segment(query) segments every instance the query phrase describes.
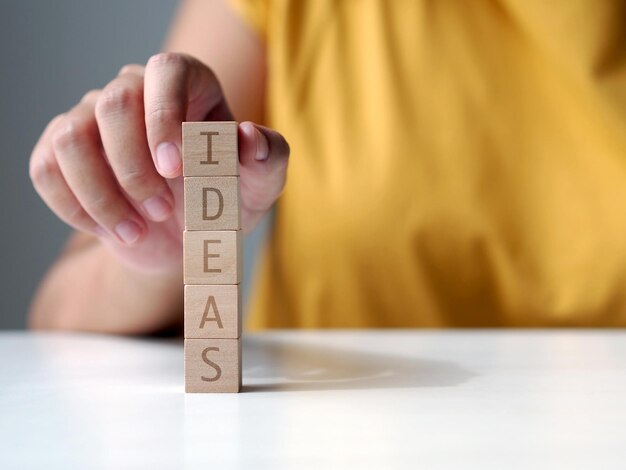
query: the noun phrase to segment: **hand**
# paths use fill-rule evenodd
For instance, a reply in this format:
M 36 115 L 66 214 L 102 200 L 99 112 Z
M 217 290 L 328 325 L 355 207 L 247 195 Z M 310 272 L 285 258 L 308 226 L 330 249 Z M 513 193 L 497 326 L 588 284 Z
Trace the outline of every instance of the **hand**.
M 234 120 L 215 75 L 208 67 L 190 56 L 163 52 L 152 57 L 145 66 L 127 65 L 104 89 L 89 91 L 74 108 L 50 121 L 31 154 L 30 175 L 35 188 L 43 200 L 58 217 L 77 230 L 95 235 L 121 260 L 135 269 L 153 271 L 180 269 L 182 254 L 183 204 L 182 189 L 181 126 L 182 121 L 209 121 Z M 285 182 L 289 148 L 284 138 L 276 131 L 248 122 L 239 124 L 239 147 L 242 224 L 244 232 L 250 232 L 280 194 Z

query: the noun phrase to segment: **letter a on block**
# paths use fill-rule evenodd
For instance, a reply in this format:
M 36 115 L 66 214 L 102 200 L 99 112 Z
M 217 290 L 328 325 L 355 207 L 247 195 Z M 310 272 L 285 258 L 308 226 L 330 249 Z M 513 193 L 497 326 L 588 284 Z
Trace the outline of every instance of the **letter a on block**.
M 214 296 L 209 296 L 208 298 L 199 327 L 202 330 L 208 322 L 216 322 L 216 324 L 219 329 L 223 329 L 223 325 Z M 209 315 L 212 310 L 212 316 Z
M 239 163 L 238 158 L 237 123 L 233 122 L 184 122 L 182 127 L 183 135 L 183 176 L 238 176 Z
M 186 285 L 184 299 L 185 321 L 185 338 L 221 338 L 232 339 L 239 338 L 241 334 L 241 285 Z

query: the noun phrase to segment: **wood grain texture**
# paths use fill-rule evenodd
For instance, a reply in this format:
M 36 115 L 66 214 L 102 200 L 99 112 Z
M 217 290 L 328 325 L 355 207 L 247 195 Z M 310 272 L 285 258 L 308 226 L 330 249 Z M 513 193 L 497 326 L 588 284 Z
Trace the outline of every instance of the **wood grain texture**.
M 184 182 L 184 198 L 185 230 L 237 230 L 241 227 L 240 218 L 239 191 L 239 177 L 185 177 Z
M 184 262 L 184 284 L 240 284 L 243 271 L 243 238 L 241 230 L 235 231 L 185 231 L 183 238 Z
M 185 289 L 184 302 L 184 338 L 222 338 L 235 339 L 241 336 L 241 285 L 186 285 Z
M 182 126 L 183 142 L 183 176 L 238 176 L 239 170 L 237 130 L 238 126 L 236 122 L 184 122 Z
M 189 393 L 230 392 L 235 393 L 241 391 L 241 339 L 184 339 L 185 375 L 185 391 Z

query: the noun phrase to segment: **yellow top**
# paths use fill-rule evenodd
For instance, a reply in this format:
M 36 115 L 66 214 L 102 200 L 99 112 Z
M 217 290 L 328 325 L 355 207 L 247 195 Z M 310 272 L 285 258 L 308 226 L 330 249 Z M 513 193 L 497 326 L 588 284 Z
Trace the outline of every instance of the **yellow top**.
M 248 327 L 326 327 L 626 325 L 626 3 L 620 0 L 436 0 L 234 0 L 236 7 L 263 35 L 268 49 L 268 124 L 283 132 L 293 148 L 287 188 L 277 208 L 273 234 L 263 260 Z

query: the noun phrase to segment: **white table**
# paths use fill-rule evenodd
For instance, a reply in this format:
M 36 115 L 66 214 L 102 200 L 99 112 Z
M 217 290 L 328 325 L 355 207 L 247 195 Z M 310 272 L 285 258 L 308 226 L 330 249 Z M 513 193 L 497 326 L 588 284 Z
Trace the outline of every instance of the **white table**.
M 246 336 L 244 344 L 244 394 L 184 395 L 182 341 L 132 339 L 92 335 L 0 333 L 0 469 L 86 469 L 90 468 L 131 469 L 344 469 L 626 469 L 626 333 L 602 331 L 410 331 L 346 332 L 282 332 Z

